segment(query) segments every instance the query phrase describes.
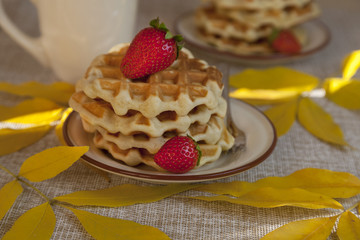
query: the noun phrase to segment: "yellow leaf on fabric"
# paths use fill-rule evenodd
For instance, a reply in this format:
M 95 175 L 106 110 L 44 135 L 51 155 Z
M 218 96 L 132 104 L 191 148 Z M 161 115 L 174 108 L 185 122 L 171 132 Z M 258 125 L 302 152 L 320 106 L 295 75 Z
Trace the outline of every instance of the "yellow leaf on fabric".
M 329 208 L 339 209 L 343 209 L 342 205 L 335 200 L 327 196 L 320 194 L 307 191 L 302 189 L 296 188 L 282 189 L 278 189 L 270 187 L 266 187 L 264 188 L 260 188 L 242 195 L 236 198 L 223 195 L 213 196 L 209 197 L 205 196 L 190 197 L 195 199 L 209 201 L 224 201 L 236 204 L 244 205 L 263 208 L 272 208 L 284 206 L 291 206 L 314 209 Z
M 229 93 L 229 97 L 240 99 L 245 101 L 251 104 L 258 105 L 268 105 L 285 102 L 295 99 L 300 95 L 297 91 L 287 90 L 282 89 L 276 90 L 252 89 L 240 88 L 236 90 Z
M 28 124 L 32 126 L 35 125 L 48 125 L 55 121 L 59 120 L 61 118 L 62 114 L 63 108 L 57 108 L 59 109 L 50 110 L 41 112 L 33 113 L 22 116 L 20 116 L 2 121 L 5 123 L 26 124 Z
M 23 191 L 23 189 L 21 185 L 17 180 L 14 180 L 4 185 L 0 190 L 0 220 L 2 219 L 11 207 L 17 198 Z
M 132 221 L 113 218 L 103 216 L 95 214 L 82 210 L 66 207 L 74 213 L 81 223 L 85 229 L 90 235 L 96 239 L 101 240 L 116 240 L 120 239 L 133 240 L 170 240 L 170 238 L 164 233 L 158 229 L 153 227 L 140 224 Z
M 164 186 L 143 186 L 127 184 L 117 186 L 105 189 L 89 191 L 81 191 L 72 193 L 54 198 L 56 200 L 72 204 L 78 206 L 93 205 L 98 206 L 117 207 L 131 205 L 141 203 L 148 203 L 158 201 L 165 198 L 178 193 L 194 188 L 199 185 L 189 184 L 172 184 Z
M 343 136 L 342 130 L 333 120 L 331 116 L 326 112 L 318 105 L 314 102 L 308 98 L 301 98 L 298 109 L 298 119 L 301 124 L 311 133 L 315 136 L 322 140 L 330 143 L 344 146 L 348 145 Z
M 63 145 L 67 145 L 64 139 L 63 132 L 63 127 L 64 123 L 69 115 L 73 110 L 71 108 L 67 108 L 63 113 L 61 119 L 60 118 L 60 122 L 55 128 L 55 132 L 59 140 Z
M 360 67 L 360 50 L 357 50 L 350 53 L 350 54 L 345 57 L 343 64 L 343 70 L 342 68 L 343 73 L 343 77 L 346 79 L 351 79 L 355 74 Z
M 19 129 L 15 130 L 11 129 L 0 129 L 0 156 L 15 152 L 36 142 L 44 136 L 51 128 L 50 126 L 46 125 L 42 126 L 34 127 L 23 129 Z
M 37 182 L 45 180 L 54 177 L 63 171 L 67 169 L 75 162 L 84 154 L 88 151 L 89 147 L 87 146 L 76 147 L 62 146 L 58 146 L 43 151 L 32 156 L 25 160 L 20 169 L 19 176 L 24 177 L 33 182 Z
M 75 87 L 69 83 L 61 82 L 56 82 L 52 84 L 48 85 L 43 84 L 35 81 L 30 81 L 19 85 L 15 85 L 10 83 L 0 82 L 0 91 L 4 91 L 13 94 L 23 96 L 27 96 L 38 97 L 48 99 L 61 104 L 67 105 L 71 95 L 75 91 Z
M 295 240 L 326 240 L 331 233 L 332 230 L 338 216 L 333 216 L 335 217 L 317 218 L 297 221 L 289 223 L 269 233 L 260 239 L 263 240 L 274 240 L 272 239 L 281 240 L 290 240 L 288 239 Z
M 60 107 L 59 105 L 51 101 L 44 99 L 39 98 L 36 98 L 32 99 L 26 100 L 22 102 L 15 106 L 9 107 L 0 105 L 0 121 L 3 121 L 7 119 L 12 118 L 19 116 L 30 114 L 32 113 L 45 111 L 55 109 Z
M 277 133 L 277 136 L 281 136 L 287 133 L 290 128 L 295 121 L 296 117 L 297 103 L 297 101 L 292 101 L 276 105 L 265 111 L 264 112 L 264 113 L 272 122 L 273 123 Z
M 326 97 L 337 104 L 345 108 L 352 110 L 360 110 L 360 80 L 346 80 L 335 78 L 330 78 L 325 80 L 324 87 L 326 91 Z
M 337 230 L 337 234 L 340 239 L 341 240 L 359 240 L 360 238 L 360 219 L 354 215 L 354 214 L 349 211 L 345 211 L 341 216 L 339 222 Z
M 259 188 L 270 187 L 281 189 L 296 188 L 300 188 L 308 191 L 322 194 L 334 198 L 348 198 L 360 194 L 360 179 L 350 173 L 342 172 L 337 172 L 324 169 L 306 168 L 297 171 L 287 176 L 281 177 L 270 177 L 264 178 L 252 183 L 241 181 L 236 181 L 225 183 L 215 183 L 202 185 L 196 188 L 196 190 L 204 191 L 219 194 L 227 194 L 235 196 L 240 196 Z
M 54 230 L 56 222 L 56 218 L 54 213 L 49 203 L 45 203 L 29 210 L 25 213 L 16 221 L 12 227 L 4 236 L 1 240 L 8 240 L 31 239 L 42 240 L 42 239 L 46 240 L 50 239 Z

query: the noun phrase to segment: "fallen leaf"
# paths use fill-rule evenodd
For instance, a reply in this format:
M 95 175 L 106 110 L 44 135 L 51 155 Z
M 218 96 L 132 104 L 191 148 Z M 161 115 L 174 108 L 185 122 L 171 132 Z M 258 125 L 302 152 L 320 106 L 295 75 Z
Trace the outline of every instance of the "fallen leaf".
M 292 222 L 289 223 L 269 233 L 260 239 L 263 240 L 274 240 L 272 239 L 281 240 L 289 240 L 287 239 L 296 240 L 326 240 L 331 233 L 332 230 L 338 216 L 333 217 L 317 218 Z
M 13 94 L 23 96 L 29 96 L 43 98 L 48 99 L 61 104 L 66 105 L 68 104 L 68 101 L 75 90 L 74 86 L 68 83 L 62 82 L 56 82 L 52 84 L 48 85 L 43 84 L 36 81 L 30 81 L 19 85 L 15 85 L 10 83 L 2 82 L 0 84 L 0 91 L 4 91 Z
M 337 172 L 324 169 L 306 168 L 297 171 L 287 176 L 281 177 L 271 177 L 263 178 L 253 183 L 241 181 L 236 181 L 225 183 L 220 183 L 205 184 L 198 187 L 195 189 L 197 190 L 209 192 L 217 194 L 227 194 L 235 196 L 240 196 L 259 188 L 270 187 L 281 189 L 296 188 L 300 188 L 311 192 L 318 193 L 334 198 L 350 198 L 360 193 L 360 179 L 350 173 L 342 172 Z
M 340 239 L 341 240 L 359 240 L 360 238 L 360 219 L 355 216 L 354 214 L 349 211 L 345 211 L 341 216 L 339 222 L 337 230 L 337 234 Z
M 0 156 L 15 152 L 36 142 L 44 136 L 51 128 L 48 124 L 43 126 L 34 127 L 30 128 L 20 129 L 13 130 L 15 129 L 0 129 Z
M 223 195 L 211 196 L 212 197 L 205 196 L 201 196 L 191 197 L 191 198 L 200 200 L 209 201 L 223 201 L 231 203 L 250 206 L 264 208 L 272 208 L 284 206 L 292 206 L 313 209 L 330 208 L 339 209 L 343 209 L 342 205 L 335 200 L 327 196 L 320 194 L 307 191 L 302 189 L 296 188 L 282 189 L 278 189 L 270 187 L 266 187 L 264 188 L 260 188 L 242 195 L 236 198 Z
M 153 227 L 140 224 L 132 221 L 113 218 L 103 216 L 95 214 L 82 210 L 66 207 L 74 213 L 81 223 L 85 229 L 90 235 L 96 239 L 113 240 L 123 239 L 130 240 L 170 240 L 170 238 L 164 233 L 158 229 Z
M 288 102 L 276 105 L 265 111 L 264 112 L 267 117 L 271 120 L 275 127 L 277 134 L 277 136 L 281 136 L 287 133 L 290 128 L 295 121 L 296 117 L 297 103 L 297 101 L 290 101 Z
M 346 56 L 343 63 L 343 67 L 342 69 L 343 73 L 343 77 L 346 79 L 351 79 L 355 74 L 360 67 L 360 50 L 357 50 L 350 53 L 350 54 Z
M 23 189 L 21 185 L 17 180 L 14 180 L 4 185 L 0 190 L 0 220 L 2 219 L 11 207 L 17 198 L 23 191 Z
M 240 88 L 233 91 L 229 93 L 230 98 L 235 98 L 243 100 L 248 103 L 255 105 L 268 105 L 281 103 L 290 101 L 296 99 L 300 95 L 298 92 L 289 90 L 273 90 L 253 89 Z
M 62 146 L 58 146 L 43 151 L 32 156 L 25 160 L 20 169 L 19 176 L 24 177 L 33 182 L 37 182 L 45 180 L 54 177 L 58 174 L 67 169 L 75 162 L 84 154 L 88 151 L 89 147 L 87 146 L 76 147 Z
M 33 113 L 8 119 L 2 122 L 4 123 L 17 124 L 23 124 L 31 126 L 48 125 L 52 124 L 51 123 L 60 119 L 62 115 L 63 108 L 60 108 L 56 109 L 40 112 Z
M 342 145 L 343 146 L 347 146 L 348 144 L 344 139 L 343 134 L 341 129 L 333 120 L 331 116 L 326 112 L 318 105 L 309 98 L 302 98 L 300 101 L 298 111 L 298 119 L 301 124 L 311 133 L 315 136 L 324 141 L 334 144 Z
M 56 218 L 54 213 L 49 203 L 48 202 L 31 209 L 26 212 L 18 219 L 16 221 L 12 227 L 4 236 L 1 240 L 9 240 L 28 239 L 45 240 L 50 239 L 54 230 L 56 222 Z
M 275 103 L 284 100 L 288 100 L 293 98 L 305 91 L 309 91 L 313 89 L 318 85 L 319 81 L 316 77 L 287 68 L 283 67 L 275 67 L 262 70 L 249 69 L 231 76 L 229 82 L 231 86 L 238 89 L 234 92 L 230 96 L 249 100 L 255 100 L 259 101 L 263 99 L 267 103 Z
M 360 81 L 356 80 L 346 80 L 335 78 L 328 78 L 324 83 L 324 88 L 326 91 L 326 97 L 340 106 L 352 110 L 360 110 Z
M 87 191 L 80 191 L 61 196 L 56 197 L 53 199 L 63 202 L 69 203 L 73 205 L 80 206 L 91 205 L 100 206 L 115 207 L 126 206 L 141 203 L 148 203 L 158 201 L 167 197 L 196 187 L 198 185 L 188 184 L 172 184 L 164 186 L 143 186 L 128 184 L 124 184 L 117 186 L 113 187 L 99 190 Z
M 18 104 L 19 105 L 9 107 L 0 105 L 0 121 L 4 121 L 4 120 L 16 117 L 33 113 L 46 111 L 48 110 L 52 110 L 60 107 L 60 106 L 53 102 L 46 99 L 36 98 L 32 99 L 26 100 Z
M 59 124 L 55 126 L 55 132 L 59 140 L 63 145 L 67 145 L 67 144 L 64 139 L 63 132 L 63 127 L 64 123 L 69 115 L 73 110 L 71 108 L 67 108 L 62 114 Z

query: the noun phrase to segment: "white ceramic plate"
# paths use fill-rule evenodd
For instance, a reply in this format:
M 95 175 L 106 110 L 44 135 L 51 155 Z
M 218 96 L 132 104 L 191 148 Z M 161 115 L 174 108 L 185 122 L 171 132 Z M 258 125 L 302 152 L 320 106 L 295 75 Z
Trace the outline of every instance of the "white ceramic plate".
M 236 100 L 231 100 L 233 117 L 236 121 L 237 126 L 245 132 L 247 137 L 247 143 L 246 150 L 242 152 L 236 159 L 232 159 L 230 155 L 223 153 L 217 161 L 192 170 L 184 174 L 176 174 L 164 172 L 160 172 L 150 167 L 143 165 L 135 167 L 128 166 L 114 159 L 103 151 L 98 149 L 93 145 L 91 135 L 84 131 L 81 122 L 79 114 L 75 112 L 71 113 L 65 123 L 63 128 L 65 140 L 69 146 L 90 146 L 90 150 L 82 157 L 86 162 L 98 168 L 114 174 L 145 181 L 161 183 L 175 183 L 198 182 L 223 178 L 234 175 L 253 167 L 265 160 L 271 153 L 275 147 L 277 139 L 273 125 L 263 113 L 252 106 L 243 102 Z
M 326 25 L 319 20 L 314 20 L 306 22 L 299 26 L 306 36 L 307 40 L 300 53 L 291 55 L 285 55 L 280 53 L 249 55 L 243 55 L 232 52 L 219 49 L 206 43 L 200 36 L 196 28 L 193 11 L 182 15 L 176 20 L 175 25 L 176 32 L 182 35 L 184 38 L 186 45 L 188 44 L 196 50 L 200 50 L 208 54 L 212 54 L 219 58 L 245 64 L 278 64 L 298 60 L 311 55 L 321 50 L 329 43 L 331 34 Z

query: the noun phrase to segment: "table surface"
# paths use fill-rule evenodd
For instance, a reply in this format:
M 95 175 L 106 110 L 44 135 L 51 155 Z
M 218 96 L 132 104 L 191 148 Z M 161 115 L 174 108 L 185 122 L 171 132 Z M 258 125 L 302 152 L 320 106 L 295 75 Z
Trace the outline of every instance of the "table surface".
M 257 208 L 220 202 L 207 202 L 175 197 L 169 197 L 161 201 L 118 208 L 91 208 L 92 212 L 106 216 L 130 220 L 155 227 L 163 231 L 172 239 L 258 239 L 273 230 L 291 221 L 329 215 L 334 213 L 328 210 L 311 210 L 290 207 L 269 209 Z M 301 169 L 311 167 L 348 172 L 360 177 L 360 152 L 348 148 L 342 149 L 323 142 L 312 136 L 296 122 L 287 134 L 279 138 L 275 150 L 269 158 L 259 165 L 235 176 L 216 181 L 227 182 L 238 180 L 252 182 L 268 176 L 284 176 Z M 304 60 L 283 65 L 291 68 L 311 74 L 321 79 L 340 73 L 341 60 L 349 53 L 360 48 L 360 29 L 357 25 L 360 21 L 360 0 L 318 0 L 322 10 L 320 18 L 330 29 L 332 37 L 328 46 L 320 52 Z M 44 68 L 18 45 L 0 28 L 0 81 L 18 83 L 35 80 L 45 83 L 51 83 L 57 81 L 51 70 Z M 53 197 L 74 191 L 99 189 L 127 183 L 142 185 L 150 185 L 147 183 L 110 174 L 111 182 L 78 162 L 55 178 L 34 184 L 48 196 Z M 138 8 L 137 31 L 148 24 L 148 20 L 158 15 L 169 26 L 173 26 L 177 17 L 183 13 L 195 9 L 201 1 L 187 0 L 140 0 Z M 351 111 L 340 107 L 325 99 L 315 99 L 342 128 L 346 140 L 353 146 L 360 147 L 360 111 Z M 8 14 L 24 31 L 34 36 L 39 35 L 35 9 L 28 1 L 14 0 L 5 1 Z M 55 231 L 51 239 L 92 239 L 71 213 L 55 206 L 54 209 L 57 219 Z M 30 156 L 47 148 L 61 145 L 52 131 L 38 142 L 15 153 L 0 157 L 0 164 L 16 173 L 23 161 Z M 42 199 L 30 189 L 25 188 L 24 192 L 17 200 L 6 216 L 0 222 L 0 238 L 7 232 L 19 216 L 29 209 L 42 203 Z M 11 105 L 18 102 L 19 98 L 10 94 L 0 93 L 0 102 L 5 105 Z M 0 187 L 11 180 L 11 176 L 0 170 Z M 237 64 L 231 64 L 231 73 L 239 72 L 248 67 Z M 346 206 L 360 200 L 359 196 L 341 202 Z M 179 194 L 184 197 L 195 194 L 191 191 Z M 329 239 L 338 239 L 333 232 Z

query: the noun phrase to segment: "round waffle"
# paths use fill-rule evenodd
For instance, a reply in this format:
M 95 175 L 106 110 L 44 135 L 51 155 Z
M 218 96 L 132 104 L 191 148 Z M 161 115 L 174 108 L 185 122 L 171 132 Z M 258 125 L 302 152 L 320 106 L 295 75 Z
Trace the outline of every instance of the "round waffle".
M 100 98 L 111 104 L 111 106 L 117 115 L 126 115 L 129 110 L 139 111 L 145 118 L 153 118 L 165 111 L 174 111 L 179 116 L 185 116 L 194 108 L 199 105 L 205 105 L 210 109 L 216 108 L 218 101 L 222 93 L 223 85 L 221 81 L 222 75 L 215 67 L 209 66 L 204 61 L 194 58 L 190 52 L 185 49 L 180 50 L 178 59 L 168 68 L 152 75 L 146 79 L 130 80 L 124 77 L 119 68 L 120 63 L 128 48 L 129 44 L 120 44 L 113 48 L 110 53 L 99 56 L 92 63 L 84 77 L 77 83 L 77 91 L 84 91 L 86 95 L 93 99 Z
M 204 1 L 213 3 L 217 8 L 238 9 L 256 10 L 263 9 L 282 9 L 286 7 L 293 6 L 300 7 L 312 1 L 313 0 L 249 0 L 204 0 Z

